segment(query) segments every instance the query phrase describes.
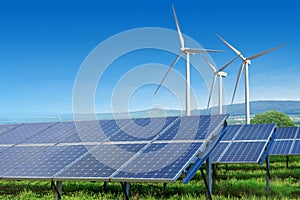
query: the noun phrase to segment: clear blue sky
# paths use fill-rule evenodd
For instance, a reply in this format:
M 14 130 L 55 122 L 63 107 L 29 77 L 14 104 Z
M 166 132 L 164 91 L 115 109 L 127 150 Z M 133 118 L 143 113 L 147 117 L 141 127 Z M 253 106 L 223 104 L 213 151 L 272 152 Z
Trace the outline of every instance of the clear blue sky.
M 135 1 L 98 1 L 94 0 L 84 1 L 13 1 L 0 2 L 0 113 L 59 113 L 72 112 L 72 91 L 77 72 L 86 56 L 102 41 L 120 32 L 135 28 L 146 27 L 161 27 L 176 30 L 171 7 L 172 2 L 175 7 L 183 33 L 193 38 L 206 48 L 224 49 L 226 53 L 211 55 L 217 65 L 222 65 L 235 55 L 213 34 L 218 33 L 230 42 L 247 56 L 284 44 L 288 46 L 257 59 L 250 65 L 250 100 L 300 100 L 299 88 L 300 84 L 299 74 L 300 64 L 300 39 L 299 16 L 300 4 L 297 0 L 274 1 L 188 1 Z M 130 109 L 146 109 L 157 104 L 161 104 L 166 108 L 178 108 L 176 103 L 170 103 L 172 98 L 164 89 L 156 98 L 145 92 L 153 90 L 154 86 L 146 86 L 134 94 L 130 103 Z M 227 69 L 228 77 L 224 80 L 226 95 L 226 104 L 230 102 L 240 61 L 236 61 Z M 110 112 L 110 100 L 100 98 L 97 102 L 98 112 Z M 175 55 L 169 55 L 152 61 L 168 65 L 173 61 Z M 125 67 L 122 72 L 110 71 L 107 76 L 115 74 L 119 77 L 133 66 L 124 58 Z M 117 78 L 107 78 L 103 83 L 107 91 L 112 90 Z M 152 62 L 151 57 L 146 57 L 147 51 L 136 57 L 139 64 Z M 200 107 L 205 107 L 208 96 L 207 88 L 199 96 L 201 103 Z M 243 102 L 243 78 L 237 93 L 236 102 Z M 192 75 L 192 86 L 199 88 L 199 81 Z M 180 71 L 185 62 L 181 61 L 174 68 Z M 134 59 L 129 55 L 127 59 Z

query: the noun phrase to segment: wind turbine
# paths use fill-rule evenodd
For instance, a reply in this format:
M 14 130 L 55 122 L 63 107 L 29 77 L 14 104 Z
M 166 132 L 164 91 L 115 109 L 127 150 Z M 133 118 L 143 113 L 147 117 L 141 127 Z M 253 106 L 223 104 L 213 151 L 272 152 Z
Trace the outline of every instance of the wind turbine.
M 249 57 L 244 57 L 243 54 L 230 44 L 224 39 L 220 36 L 216 34 L 218 38 L 241 58 L 242 62 L 237 78 L 231 104 L 233 104 L 234 99 L 239 81 L 244 68 L 245 68 L 245 108 L 246 114 L 245 112 L 246 118 L 246 124 L 250 124 L 250 112 L 249 93 L 249 74 L 248 70 L 249 66 L 251 63 L 251 61 L 263 55 L 271 52 L 278 49 L 283 47 L 284 46 L 279 46 L 271 49 L 254 55 Z
M 161 86 L 163 82 L 182 55 L 183 54 L 187 55 L 186 56 L 186 115 L 189 116 L 190 116 L 191 113 L 190 108 L 190 56 L 191 54 L 211 52 L 222 52 L 219 50 L 203 49 L 193 48 L 189 48 L 185 47 L 184 40 L 182 33 L 180 29 L 179 23 L 177 17 L 174 6 L 172 4 L 172 8 L 176 25 L 176 26 L 178 33 L 180 44 L 181 45 L 180 52 L 170 66 L 168 70 L 162 79 L 159 85 L 155 91 L 154 94 L 156 94 Z
M 219 77 L 219 114 L 223 114 L 223 108 L 222 110 L 223 104 L 222 106 L 223 98 L 223 93 L 222 95 L 223 89 L 223 83 L 222 79 L 227 76 L 227 73 L 223 71 L 226 68 L 239 57 L 237 56 L 232 59 L 227 63 L 217 70 L 216 66 L 214 64 L 213 65 L 211 61 L 201 54 L 200 54 L 202 57 L 213 71 L 214 72 L 214 76 L 210 90 L 208 102 L 207 108 L 209 108 L 210 103 L 212 95 L 216 80 L 217 76 Z

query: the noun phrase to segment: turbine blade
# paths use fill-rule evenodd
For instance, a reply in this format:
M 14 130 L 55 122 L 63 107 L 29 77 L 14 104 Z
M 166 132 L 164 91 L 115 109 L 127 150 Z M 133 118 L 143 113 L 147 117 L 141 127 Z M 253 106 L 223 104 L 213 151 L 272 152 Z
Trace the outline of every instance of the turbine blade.
M 188 48 L 184 49 L 190 53 L 200 53 L 215 52 L 224 52 L 226 51 L 220 50 L 216 50 L 208 49 L 204 49 L 190 48 Z
M 181 46 L 181 48 L 184 48 L 184 39 L 182 34 L 180 28 L 177 16 L 175 10 L 174 5 L 172 5 L 172 8 L 173 12 L 176 25 L 177 29 L 180 42 Z
M 218 72 L 222 71 L 226 68 L 240 56 L 237 56 L 232 59 L 218 70 L 217 72 Z
M 263 55 L 271 52 L 281 48 L 287 45 L 281 45 L 283 46 L 279 46 L 266 51 L 260 53 L 252 56 L 247 59 L 252 60 L 259 57 Z
M 181 53 L 180 52 L 170 66 L 168 70 L 161 81 L 159 85 L 155 91 L 154 94 L 156 94 L 161 86 L 163 82 L 170 72 L 171 70 L 177 62 L 181 56 L 183 54 Z
M 235 86 L 235 87 L 232 99 L 231 103 L 232 105 L 236 94 L 236 93 L 239 81 L 241 77 L 241 73 L 242 74 L 245 63 L 243 61 L 242 64 L 239 70 L 238 76 L 237 79 Z
M 205 61 L 214 72 L 218 71 L 217 70 L 216 67 L 212 64 L 208 58 L 207 58 L 202 54 L 199 55 L 205 60 Z
M 243 59 L 242 53 L 239 51 L 237 49 L 227 42 L 227 41 L 217 34 L 215 35 L 226 45 L 232 50 L 239 56 Z
M 207 107 L 208 110 L 210 103 L 212 96 L 213 91 L 215 84 L 217 75 L 215 73 L 214 77 L 211 87 L 210 91 L 209 96 Z

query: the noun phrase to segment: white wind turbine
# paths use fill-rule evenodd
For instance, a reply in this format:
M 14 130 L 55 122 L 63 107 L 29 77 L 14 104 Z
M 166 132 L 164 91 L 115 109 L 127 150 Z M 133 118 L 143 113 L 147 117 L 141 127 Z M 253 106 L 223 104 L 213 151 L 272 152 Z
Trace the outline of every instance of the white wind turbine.
M 191 113 L 190 108 L 190 56 L 191 54 L 211 52 L 221 52 L 220 50 L 202 49 L 193 48 L 189 48 L 185 47 L 184 43 L 184 39 L 182 34 L 180 28 L 176 13 L 173 5 L 172 4 L 172 8 L 178 33 L 180 44 L 181 45 L 180 52 L 175 59 L 162 79 L 159 85 L 155 91 L 154 94 L 156 94 L 165 79 L 168 75 L 171 70 L 177 62 L 182 55 L 182 54 L 186 54 L 186 115 L 189 116 L 190 116 Z
M 227 73 L 223 71 L 226 68 L 233 62 L 237 59 L 238 56 L 237 56 L 232 59 L 227 63 L 220 68 L 218 70 L 216 67 L 210 60 L 205 57 L 206 56 L 201 55 L 202 57 L 210 67 L 213 71 L 214 72 L 214 76 L 210 90 L 208 102 L 207 107 L 208 109 L 209 107 L 212 96 L 213 91 L 215 84 L 217 76 L 219 77 L 219 114 L 223 114 L 223 103 L 222 105 L 223 99 L 223 83 L 222 79 L 227 76 Z
M 240 68 L 239 71 L 237 78 L 231 104 L 233 104 L 234 99 L 239 81 L 244 68 L 245 68 L 245 106 L 246 124 L 250 124 L 250 112 L 249 93 L 249 79 L 248 68 L 251 63 L 251 60 L 253 60 L 263 55 L 271 52 L 278 49 L 283 47 L 284 46 L 279 46 L 271 49 L 254 55 L 249 57 L 244 57 L 240 51 L 239 51 L 231 45 L 224 39 L 220 36 L 216 34 L 219 39 L 233 51 L 242 59 L 242 63 Z

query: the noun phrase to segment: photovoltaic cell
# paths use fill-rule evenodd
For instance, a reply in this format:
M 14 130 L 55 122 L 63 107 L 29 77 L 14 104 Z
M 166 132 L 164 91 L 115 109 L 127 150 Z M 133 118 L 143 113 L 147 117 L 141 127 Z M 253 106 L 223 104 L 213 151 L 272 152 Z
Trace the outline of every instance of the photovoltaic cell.
M 54 174 L 55 174 L 59 171 L 64 168 L 69 164 L 74 161 L 82 155 L 87 152 L 86 146 L 79 145 L 77 146 L 57 146 L 49 147 L 38 155 L 26 161 L 21 163 L 3 175 L 3 177 L 7 179 L 12 178 L 25 178 L 44 179 L 48 179 L 52 178 Z
M 124 166 L 119 172 L 111 178 L 116 181 L 122 179 L 126 180 L 143 181 L 153 181 L 164 180 L 175 181 L 184 169 L 189 160 L 193 157 L 200 148 L 203 143 L 180 143 L 176 144 L 174 143 L 164 144 L 161 143 L 157 144 L 152 144 L 148 147 L 140 154 L 133 160 L 129 163 Z
M 244 163 L 242 162 L 249 163 L 257 163 L 260 155 L 262 152 L 264 148 L 265 144 L 265 142 L 233 142 L 229 149 L 228 150 L 221 159 L 222 164 L 223 163 Z
M 270 150 L 270 155 L 288 155 L 292 145 L 293 141 L 294 140 L 283 140 L 277 141 L 275 140 Z

